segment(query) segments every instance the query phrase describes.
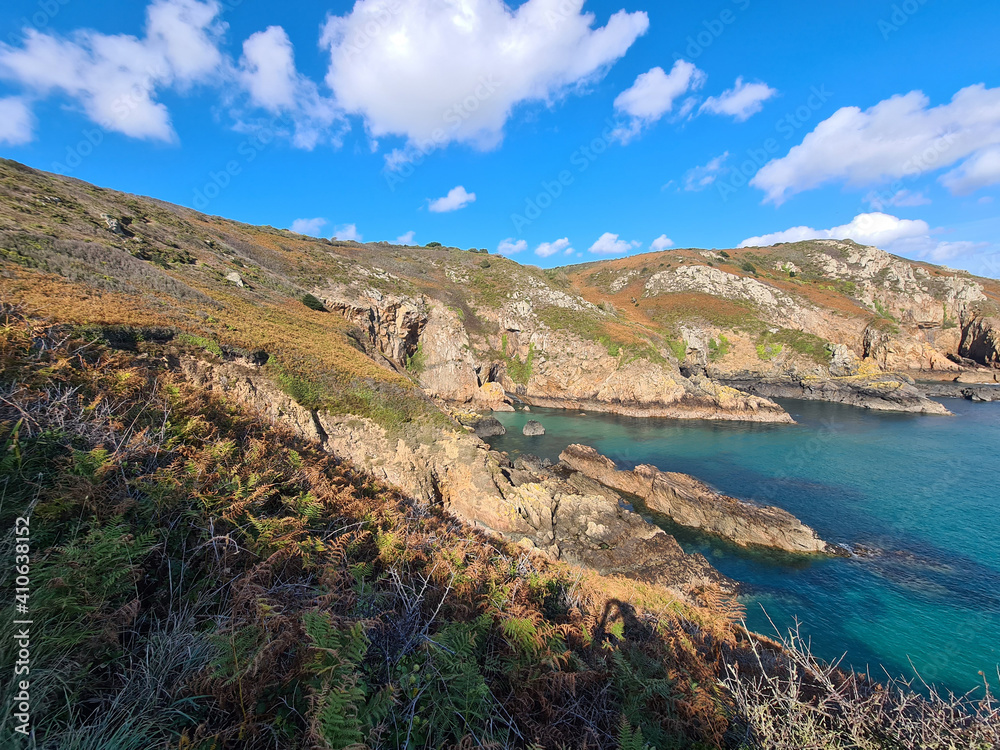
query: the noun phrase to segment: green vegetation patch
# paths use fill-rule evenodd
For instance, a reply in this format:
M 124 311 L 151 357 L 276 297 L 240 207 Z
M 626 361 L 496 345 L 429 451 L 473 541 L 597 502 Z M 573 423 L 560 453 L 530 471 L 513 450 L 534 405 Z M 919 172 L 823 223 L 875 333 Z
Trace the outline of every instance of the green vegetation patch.
M 718 340 L 713 338 L 708 341 L 709 354 L 709 359 L 714 362 L 721 360 L 727 356 L 731 347 L 731 343 L 725 335 L 720 334 Z
M 831 351 L 829 342 L 815 335 L 791 329 L 782 329 L 775 333 L 767 332 L 763 334 L 757 346 L 758 354 L 762 360 L 772 359 L 783 351 L 786 347 L 823 365 L 829 364 L 831 356 Z M 770 357 L 760 356 L 769 352 L 774 352 Z

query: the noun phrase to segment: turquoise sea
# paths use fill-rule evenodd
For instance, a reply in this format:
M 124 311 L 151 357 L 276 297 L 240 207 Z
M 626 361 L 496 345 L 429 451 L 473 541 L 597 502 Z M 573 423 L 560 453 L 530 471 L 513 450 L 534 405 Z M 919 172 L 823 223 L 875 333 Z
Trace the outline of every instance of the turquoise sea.
M 798 425 L 764 425 L 629 418 L 612 415 L 542 409 L 497 415 L 509 434 L 489 440 L 494 448 L 516 454 L 524 452 L 555 460 L 568 444 L 591 445 L 626 469 L 643 463 L 696 476 L 730 495 L 784 508 L 815 528 L 827 541 L 877 548 L 879 555 L 863 559 L 803 558 L 743 549 L 655 518 L 689 551 L 702 552 L 721 572 L 743 584 L 748 627 L 770 636 L 799 622 L 815 653 L 828 661 L 846 655 L 845 663 L 876 676 L 920 677 L 945 689 L 963 693 L 983 685 L 980 671 L 997 687 L 1000 650 L 1000 405 L 946 400 L 955 417 L 877 413 L 840 405 L 800 401 L 781 401 Z M 520 430 L 529 419 L 539 420 L 548 430 L 544 437 L 525 438 Z

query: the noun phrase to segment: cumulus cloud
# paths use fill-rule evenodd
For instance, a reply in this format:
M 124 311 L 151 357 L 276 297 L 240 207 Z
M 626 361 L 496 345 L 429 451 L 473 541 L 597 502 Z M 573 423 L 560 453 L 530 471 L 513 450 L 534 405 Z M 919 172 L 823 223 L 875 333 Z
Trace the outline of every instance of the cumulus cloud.
M 780 204 L 795 194 L 838 180 L 854 187 L 933 172 L 966 160 L 943 178 L 944 185 L 954 192 L 970 191 L 1000 182 L 1000 169 L 994 169 L 993 148 L 1000 145 L 1000 89 L 978 84 L 959 90 L 949 103 L 932 108 L 927 96 L 918 91 L 891 97 L 866 110 L 855 107 L 842 108 L 820 124 L 784 157 L 769 162 L 751 179 L 751 184 L 765 192 L 767 201 Z
M 535 250 L 535 254 L 543 258 L 548 257 L 557 253 L 562 252 L 569 254 L 574 251 L 568 238 L 563 238 L 554 241 L 541 243 Z
M 511 237 L 500 242 L 497 252 L 502 255 L 508 256 L 522 252 L 528 249 L 528 244 L 526 240 L 515 240 Z
M 725 173 L 727 169 L 724 165 L 729 156 L 729 151 L 710 160 L 706 165 L 693 168 L 686 173 L 684 179 L 684 190 L 695 192 L 704 190 L 711 186 L 721 174 Z
M 321 236 L 322 228 L 328 224 L 327 220 L 322 218 L 305 218 L 294 220 L 289 230 L 296 233 L 308 236 L 317 237 Z
M 782 243 L 818 239 L 851 239 L 861 244 L 875 246 L 893 253 L 940 263 L 970 254 L 986 245 L 982 243 L 958 241 L 939 241 L 932 236 L 932 230 L 926 221 L 901 219 L 884 213 L 877 212 L 857 215 L 850 223 L 829 229 L 817 229 L 805 226 L 796 227 L 783 231 L 746 239 L 738 247 L 759 247 Z
M 275 115 L 287 115 L 293 124 L 292 141 L 299 148 L 312 149 L 326 137 L 338 144 L 342 128 L 330 130 L 335 123 L 344 123 L 344 118 L 332 99 L 321 95 L 316 84 L 298 72 L 295 65 L 293 45 L 284 29 L 279 26 L 274 26 L 254 34 L 244 42 L 238 75 L 241 84 L 249 94 L 251 103 Z
M 396 240 L 396 245 L 408 246 L 413 244 L 415 237 L 416 232 L 411 230 L 400 236 Z
M 373 138 L 397 134 L 425 151 L 459 141 L 484 150 L 494 147 L 502 140 L 504 126 L 516 105 L 525 102 L 549 102 L 601 76 L 649 27 L 646 13 L 617 11 L 603 27 L 594 28 L 595 15 L 582 12 L 583 0 L 527 0 L 514 9 L 500 0 L 464 0 L 460 3 L 437 0 L 357 0 L 349 14 L 329 17 L 322 36 L 322 45 L 330 51 L 330 65 L 326 80 L 340 105 L 349 113 L 361 115 Z
M 183 90 L 217 76 L 224 65 L 218 44 L 225 27 L 217 20 L 221 6 L 214 0 L 156 0 L 147 9 L 146 36 L 141 39 L 127 35 L 107 35 L 92 31 L 78 31 L 69 40 L 28 28 L 22 48 L 0 43 L 0 77 L 17 82 L 42 96 L 59 91 L 76 101 L 89 118 L 103 127 L 132 137 L 171 142 L 175 137 L 167 108 L 155 99 L 158 90 L 172 87 Z
M 746 121 L 751 116 L 761 111 L 763 107 L 763 103 L 777 94 L 777 90 L 762 82 L 754 83 L 745 83 L 742 77 L 738 77 L 733 88 L 725 91 L 717 97 L 709 97 L 701 106 L 699 111 L 730 116 L 740 122 Z
M 640 247 L 642 243 L 635 241 L 630 242 L 619 239 L 619 235 L 608 232 L 604 234 L 589 248 L 589 252 L 604 255 L 617 255 L 624 254 L 633 249 Z
M 0 99 L 0 143 L 16 146 L 28 143 L 33 139 L 34 123 L 34 117 L 30 109 L 24 100 L 18 97 L 9 97 Z
M 651 250 L 655 252 L 659 252 L 674 246 L 674 242 L 664 234 L 654 240 L 651 244 Z
M 463 186 L 457 186 L 448 192 L 446 196 L 430 201 L 429 210 L 435 213 L 445 213 L 459 210 L 476 201 L 476 194 L 467 192 Z
M 145 36 L 111 35 L 80 29 L 67 38 L 26 28 L 22 46 L 0 45 L 0 78 L 21 84 L 37 98 L 60 92 L 75 102 L 88 118 L 103 128 L 136 138 L 170 142 L 176 139 L 169 111 L 159 98 L 165 92 L 187 93 L 195 85 L 212 85 L 222 92 L 237 119 L 236 130 L 246 130 L 249 108 L 262 109 L 281 120 L 268 122 L 268 127 L 290 138 L 296 147 L 311 149 L 324 140 L 338 144 L 347 122 L 331 97 L 322 96 L 317 85 L 296 70 L 292 45 L 284 29 L 275 25 L 253 35 L 244 42 L 242 58 L 236 63 L 219 49 L 228 26 L 220 20 L 222 7 L 218 0 L 155 0 L 147 7 Z
M 350 241 L 361 242 L 363 238 L 354 223 L 336 226 L 333 231 L 334 238 L 344 241 Z
M 629 123 L 615 130 L 612 136 L 625 143 L 638 135 L 642 130 L 660 120 L 663 116 L 672 111 L 676 101 L 690 91 L 698 90 L 705 82 L 707 76 L 692 63 L 679 59 L 668 74 L 660 67 L 655 67 L 649 71 L 638 76 L 632 87 L 619 94 L 614 103 L 615 111 L 630 118 Z M 682 109 L 682 115 L 695 105 L 693 100 Z

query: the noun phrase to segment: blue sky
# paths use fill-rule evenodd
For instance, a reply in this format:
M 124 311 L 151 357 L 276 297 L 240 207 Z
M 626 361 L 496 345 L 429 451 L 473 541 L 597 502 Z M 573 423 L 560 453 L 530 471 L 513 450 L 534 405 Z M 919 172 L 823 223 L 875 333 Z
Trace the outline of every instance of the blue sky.
M 376 0 L 281 3 L 201 0 L 156 0 L 152 3 L 69 0 L 8 0 L 0 10 L 0 154 L 40 168 L 251 223 L 290 227 L 321 235 L 501 249 L 522 262 L 550 266 L 675 246 L 728 247 L 810 237 L 845 236 L 913 257 L 1000 277 L 1000 5 L 994 2 L 844 0 L 835 3 L 748 0 L 678 3 L 535 0 L 507 7 L 496 0 Z

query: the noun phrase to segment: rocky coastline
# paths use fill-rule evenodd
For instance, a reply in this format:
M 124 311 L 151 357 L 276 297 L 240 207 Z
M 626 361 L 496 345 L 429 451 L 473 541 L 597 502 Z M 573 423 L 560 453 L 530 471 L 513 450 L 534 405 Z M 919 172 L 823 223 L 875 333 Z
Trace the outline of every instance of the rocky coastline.
M 844 404 L 876 411 L 891 411 L 935 415 L 950 415 L 949 409 L 931 399 L 929 393 L 917 387 L 914 381 L 906 375 L 886 374 L 869 377 L 855 376 L 824 378 L 805 376 L 764 377 L 746 374 L 736 374 L 721 381 L 732 387 L 761 397 L 813 400 Z

